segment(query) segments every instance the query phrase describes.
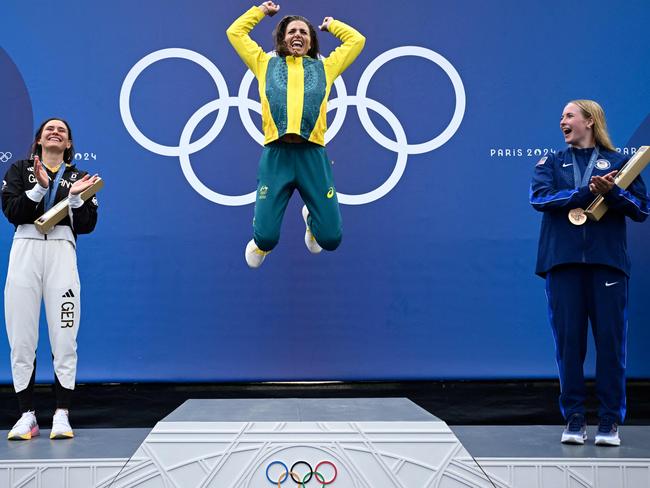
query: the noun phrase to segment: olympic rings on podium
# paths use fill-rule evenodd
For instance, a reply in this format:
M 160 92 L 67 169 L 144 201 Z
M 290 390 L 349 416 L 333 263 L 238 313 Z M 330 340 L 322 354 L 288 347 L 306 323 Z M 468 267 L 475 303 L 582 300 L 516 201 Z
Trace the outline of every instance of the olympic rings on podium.
M 270 483 L 279 487 L 290 477 L 294 483 L 302 488 L 314 478 L 321 484 L 323 488 L 331 484 L 336 480 L 338 473 L 336 466 L 330 461 L 325 460 L 318 463 L 313 470 L 311 466 L 307 461 L 296 461 L 289 470 L 286 464 L 281 461 L 277 460 L 270 463 L 267 467 L 265 472 L 267 479 Z M 275 465 L 281 466 L 285 471 L 274 481 L 270 476 L 269 469 Z M 317 470 L 323 465 L 329 465 L 333 470 L 333 475 L 330 480 L 326 480 L 324 475 Z M 295 468 L 300 465 L 305 465 L 309 470 L 303 476 L 301 481 L 300 474 L 295 471 Z

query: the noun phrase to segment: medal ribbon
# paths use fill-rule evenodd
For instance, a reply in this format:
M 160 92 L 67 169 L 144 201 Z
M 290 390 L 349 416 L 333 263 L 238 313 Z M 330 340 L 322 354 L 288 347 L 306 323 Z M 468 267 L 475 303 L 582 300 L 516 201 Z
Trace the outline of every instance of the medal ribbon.
M 47 212 L 53 205 L 57 193 L 58 187 L 62 178 L 66 165 L 62 162 L 53 183 L 51 183 L 46 194 L 45 199 L 45 212 Z
M 575 154 L 574 149 L 571 150 L 573 165 L 574 180 L 576 188 L 587 185 L 590 179 L 594 169 L 595 163 L 599 156 L 599 151 L 597 145 L 593 150 L 591 157 L 585 171 L 584 175 L 581 179 L 580 171 Z

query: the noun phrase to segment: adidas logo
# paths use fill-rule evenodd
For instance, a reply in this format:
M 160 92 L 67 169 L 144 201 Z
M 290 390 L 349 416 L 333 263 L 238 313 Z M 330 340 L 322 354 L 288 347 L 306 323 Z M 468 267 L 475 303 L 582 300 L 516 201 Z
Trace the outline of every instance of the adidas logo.
M 61 297 L 68 298 L 74 298 L 75 296 L 72 290 L 70 289 Z

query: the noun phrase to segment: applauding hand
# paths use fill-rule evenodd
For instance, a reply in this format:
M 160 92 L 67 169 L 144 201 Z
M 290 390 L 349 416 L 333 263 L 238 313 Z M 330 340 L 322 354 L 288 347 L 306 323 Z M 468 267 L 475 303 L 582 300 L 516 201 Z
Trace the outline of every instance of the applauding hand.
M 96 174 L 92 176 L 86 174 L 83 178 L 75 182 L 70 189 L 70 195 L 77 195 L 79 194 L 94 184 L 100 177 Z
M 34 174 L 37 181 L 40 186 L 44 188 L 49 188 L 49 177 L 43 165 L 40 160 L 39 156 L 34 156 Z
M 619 172 L 615 170 L 603 176 L 593 176 L 590 181 L 589 190 L 594 194 L 601 194 L 603 195 L 609 192 L 613 187 L 615 183 L 615 175 Z

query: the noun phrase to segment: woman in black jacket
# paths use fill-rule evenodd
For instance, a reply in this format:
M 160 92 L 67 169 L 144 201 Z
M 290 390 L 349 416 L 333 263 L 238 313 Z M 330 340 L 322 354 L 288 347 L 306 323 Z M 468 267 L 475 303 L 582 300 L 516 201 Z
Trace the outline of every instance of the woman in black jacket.
M 50 437 L 57 439 L 74 437 L 68 418 L 68 410 L 75 385 L 77 354 L 76 338 L 80 319 L 80 285 L 76 261 L 76 235 L 92 232 L 97 220 L 97 200 L 93 198 L 84 202 L 79 195 L 99 179 L 97 175 L 91 176 L 77 169 L 73 163 L 74 153 L 71 130 L 67 122 L 56 117 L 45 121 L 38 129 L 32 146 L 30 159 L 18 161 L 9 168 L 3 181 L 2 196 L 3 212 L 16 229 L 10 254 L 5 291 L 5 320 L 11 352 L 12 376 L 22 415 L 7 436 L 11 440 L 27 440 L 39 434 L 32 398 L 34 389 L 36 352 L 41 301 L 45 306 L 55 374 L 56 408 Z M 45 235 L 32 223 L 56 203 L 68 197 L 68 215 Z

